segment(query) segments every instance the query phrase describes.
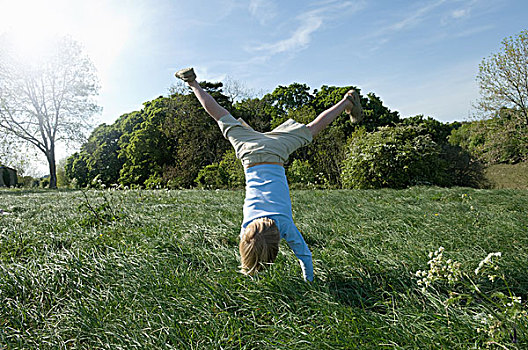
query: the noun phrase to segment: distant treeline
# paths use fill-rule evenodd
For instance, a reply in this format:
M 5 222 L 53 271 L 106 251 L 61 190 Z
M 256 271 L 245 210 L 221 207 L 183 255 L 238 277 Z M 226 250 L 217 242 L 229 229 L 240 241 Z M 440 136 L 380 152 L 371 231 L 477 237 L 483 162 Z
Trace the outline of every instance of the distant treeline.
M 472 132 L 462 122 L 443 123 L 428 117 L 418 116 L 402 119 L 398 112 L 389 110 L 376 95 L 370 93 L 360 98 L 367 117 L 358 125 L 352 124 L 346 114 L 339 117 L 309 145 L 292 154 L 286 167 L 291 186 L 310 186 L 326 188 L 372 188 L 387 187 L 400 188 L 418 184 L 449 186 L 477 186 L 480 178 L 480 161 L 470 155 L 471 147 L 462 148 Z M 111 125 L 102 124 L 96 128 L 81 149 L 67 160 L 65 168 L 67 177 L 74 179 L 76 186 L 87 186 L 96 178 L 108 186 L 116 184 L 149 188 L 189 188 L 198 186 L 208 188 L 241 188 L 245 182 L 241 163 L 237 161 L 228 141 L 224 139 L 216 123 L 206 113 L 194 96 L 185 90 L 144 103 L 142 110 L 122 115 Z M 321 112 L 338 102 L 352 86 L 339 87 L 325 86 L 312 92 L 308 85 L 295 83 L 288 86 L 281 86 L 261 98 L 249 98 L 234 102 L 223 92 L 221 83 L 205 83 L 201 85 L 236 118 L 242 118 L 257 131 L 268 132 L 289 118 L 304 123 L 311 121 Z M 462 132 L 458 132 L 455 142 L 449 143 L 450 135 L 462 127 Z

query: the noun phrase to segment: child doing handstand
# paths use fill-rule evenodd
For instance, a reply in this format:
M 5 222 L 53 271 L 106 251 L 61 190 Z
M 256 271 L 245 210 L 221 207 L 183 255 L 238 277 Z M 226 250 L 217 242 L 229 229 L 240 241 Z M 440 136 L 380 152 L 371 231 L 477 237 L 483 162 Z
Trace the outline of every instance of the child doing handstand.
M 253 274 L 275 261 L 278 253 L 280 239 L 284 238 L 299 260 L 304 280 L 313 281 L 313 270 L 312 255 L 302 236 L 293 221 L 290 195 L 284 168 L 284 164 L 293 151 L 311 142 L 313 138 L 345 110 L 349 114 L 353 122 L 359 122 L 363 117 L 359 96 L 353 89 L 347 92 L 343 99 L 332 107 L 319 114 L 311 123 L 305 125 L 290 119 L 270 132 L 262 133 L 255 131 L 241 119 L 236 120 L 226 109 L 221 106 L 206 92 L 202 89 L 196 80 L 196 75 L 191 67 L 177 72 L 176 76 L 187 83 L 207 113 L 217 122 L 224 137 L 228 139 L 234 148 L 237 156 L 242 162 L 245 171 L 246 193 L 243 209 L 243 219 L 239 245 L 242 271 L 247 274 Z

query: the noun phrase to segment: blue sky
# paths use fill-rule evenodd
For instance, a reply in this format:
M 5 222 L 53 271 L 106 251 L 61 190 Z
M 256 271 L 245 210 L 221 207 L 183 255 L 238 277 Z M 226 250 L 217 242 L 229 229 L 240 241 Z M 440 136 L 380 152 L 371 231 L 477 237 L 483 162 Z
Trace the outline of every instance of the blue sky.
M 206 1 L 160 0 L 156 1 L 112 0 L 73 1 L 65 0 L 0 0 L 0 33 L 7 31 L 20 34 L 20 41 L 32 46 L 38 34 L 68 34 L 82 43 L 97 67 L 101 85 L 99 102 L 103 109 L 98 121 L 111 123 L 121 114 L 140 109 L 143 102 L 167 93 L 170 86 L 176 82 L 173 73 L 181 67 L 194 66 L 201 80 L 223 80 L 227 77 L 239 81 L 257 94 L 270 92 L 277 86 L 296 82 L 305 83 L 314 89 L 324 85 L 356 85 L 364 93 L 375 92 L 390 109 L 398 111 L 404 117 L 423 114 L 442 121 L 466 120 L 471 114 L 471 106 L 479 96 L 475 78 L 481 60 L 499 50 L 501 40 L 528 28 L 528 0 L 493 0 L 355 1 L 314 0 L 306 1 L 253 0 L 220 0 Z
M 174 82 L 173 71 L 181 67 L 194 66 L 202 79 L 223 80 L 227 75 L 257 92 L 268 92 L 277 86 L 301 81 L 316 89 L 324 85 L 356 85 L 364 92 L 375 92 L 391 110 L 398 110 L 403 117 L 424 114 L 443 121 L 463 120 L 468 118 L 473 103 L 479 94 L 475 79 L 480 60 L 499 50 L 502 39 L 528 28 L 528 1 L 452 0 L 409 1 L 273 1 L 269 0 L 225 1 L 160 1 L 154 9 L 143 3 L 139 21 L 134 29 L 138 32 L 115 63 L 109 99 L 105 101 L 105 120 L 111 120 L 118 114 L 166 91 L 166 87 Z M 118 100 L 123 109 L 111 109 L 112 100 Z

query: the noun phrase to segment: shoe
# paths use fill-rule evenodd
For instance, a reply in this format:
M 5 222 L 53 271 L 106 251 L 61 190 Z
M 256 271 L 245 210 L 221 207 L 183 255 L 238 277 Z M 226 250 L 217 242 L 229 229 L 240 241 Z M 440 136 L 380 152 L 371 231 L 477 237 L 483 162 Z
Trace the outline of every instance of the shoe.
M 349 109 L 345 110 L 346 113 L 349 114 L 351 122 L 353 123 L 357 123 L 363 120 L 364 118 L 364 113 L 361 104 L 360 98 L 358 93 L 354 90 L 350 90 L 347 94 L 346 98 L 351 102 L 352 102 L 353 106 Z
M 191 82 L 195 80 L 196 80 L 196 75 L 193 69 L 194 68 L 185 68 L 176 72 L 175 75 L 178 78 L 184 81 L 185 82 Z

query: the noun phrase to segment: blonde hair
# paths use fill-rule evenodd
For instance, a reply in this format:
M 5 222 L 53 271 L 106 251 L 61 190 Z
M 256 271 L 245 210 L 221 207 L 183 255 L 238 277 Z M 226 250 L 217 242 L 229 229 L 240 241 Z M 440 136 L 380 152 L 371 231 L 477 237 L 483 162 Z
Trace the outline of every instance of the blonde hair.
M 268 218 L 260 218 L 251 222 L 246 228 L 240 239 L 239 248 L 241 259 L 241 273 L 252 275 L 274 262 L 277 256 L 279 248 L 280 236 L 279 231 L 274 221 Z

